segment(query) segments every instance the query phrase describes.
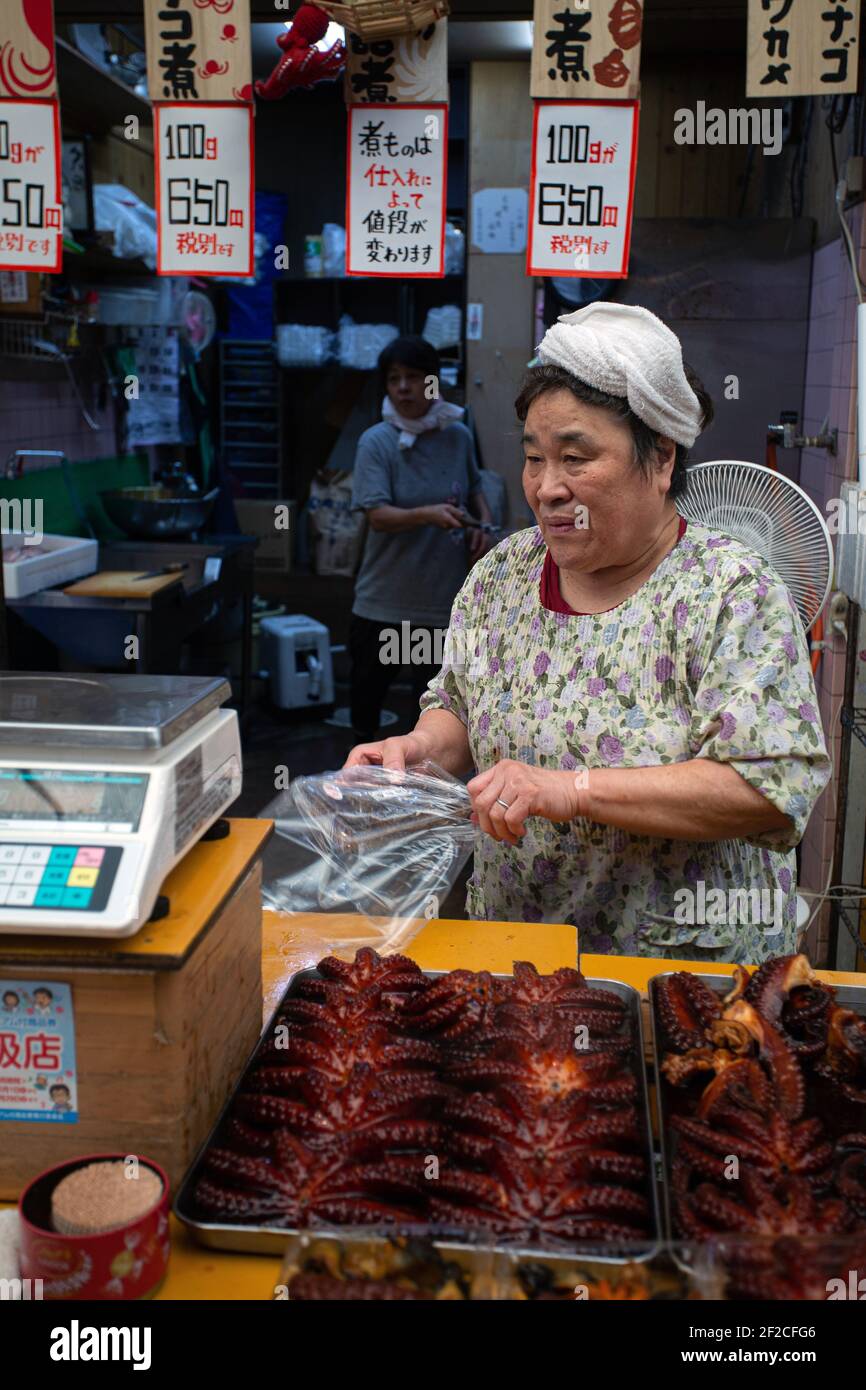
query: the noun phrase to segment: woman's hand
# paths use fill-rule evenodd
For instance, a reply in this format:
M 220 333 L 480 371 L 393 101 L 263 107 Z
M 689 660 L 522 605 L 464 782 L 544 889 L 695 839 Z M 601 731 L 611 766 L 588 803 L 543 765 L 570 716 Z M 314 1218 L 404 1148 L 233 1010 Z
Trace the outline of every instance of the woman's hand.
M 489 533 L 484 532 L 476 527 L 471 527 L 468 531 L 468 556 L 472 565 L 485 554 L 492 546 L 493 540 Z
M 467 788 L 472 802 L 473 818 L 482 829 L 494 839 L 515 845 L 525 832 L 525 819 L 529 816 L 541 816 L 554 822 L 565 822 L 588 813 L 588 777 L 585 770 L 567 771 L 540 769 L 512 760 L 503 760 L 470 781 Z
M 428 740 L 416 732 L 407 735 L 388 738 L 381 741 L 357 745 L 350 753 L 344 766 L 380 765 L 386 768 L 401 770 L 418 763 L 430 756 Z
M 433 525 L 445 530 L 463 529 L 465 522 L 463 514 L 459 508 L 449 503 L 442 503 L 417 509 L 426 517 L 426 524 Z

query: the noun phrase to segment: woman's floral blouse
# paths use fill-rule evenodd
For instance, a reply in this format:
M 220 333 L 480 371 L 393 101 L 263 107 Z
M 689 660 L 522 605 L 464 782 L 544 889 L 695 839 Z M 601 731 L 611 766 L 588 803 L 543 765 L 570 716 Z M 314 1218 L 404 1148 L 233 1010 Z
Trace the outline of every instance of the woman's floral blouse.
M 466 725 L 475 766 L 481 772 L 505 757 L 546 768 L 641 767 L 702 757 L 729 764 L 791 818 L 793 828 L 740 840 L 691 842 L 644 837 L 584 819 L 559 824 L 534 816 L 516 847 L 479 835 L 466 907 L 471 918 L 575 923 L 585 951 L 751 962 L 796 949 L 795 847 L 830 773 L 802 624 L 786 588 L 761 559 L 730 538 L 692 524 L 638 593 L 610 612 L 587 616 L 557 614 L 541 606 L 539 583 L 546 548 L 538 527 L 508 537 L 476 565 L 454 602 L 444 667 L 422 698 L 422 708 L 448 708 Z

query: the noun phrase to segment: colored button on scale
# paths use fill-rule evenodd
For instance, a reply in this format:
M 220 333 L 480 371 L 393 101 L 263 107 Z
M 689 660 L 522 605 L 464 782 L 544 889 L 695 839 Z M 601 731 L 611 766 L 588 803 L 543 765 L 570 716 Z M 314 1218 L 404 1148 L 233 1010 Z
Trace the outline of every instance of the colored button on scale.
M 97 867 L 101 866 L 106 851 L 103 847 L 83 846 L 79 848 L 74 861 L 76 867 Z
M 76 847 L 72 846 L 56 846 L 51 849 L 50 858 L 48 862 L 51 867 L 58 867 L 64 865 L 70 865 L 74 862 L 76 855 Z
M 62 891 L 61 907 L 66 908 L 86 908 L 89 904 L 92 894 L 92 890 L 88 888 L 74 887 L 68 887 Z
M 63 890 L 59 887 L 43 887 L 38 888 L 34 902 L 35 907 L 57 907 L 61 906 Z
M 97 868 L 78 867 L 74 866 L 69 871 L 67 879 L 67 886 L 70 887 L 92 888 L 96 882 L 99 872 Z

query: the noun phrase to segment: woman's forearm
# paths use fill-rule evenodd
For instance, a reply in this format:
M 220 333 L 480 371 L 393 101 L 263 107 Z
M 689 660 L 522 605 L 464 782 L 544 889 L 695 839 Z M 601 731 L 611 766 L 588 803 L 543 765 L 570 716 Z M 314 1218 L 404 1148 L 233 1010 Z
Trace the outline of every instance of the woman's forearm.
M 601 768 L 589 770 L 586 789 L 580 797 L 587 809 L 580 813 L 598 822 L 642 835 L 682 840 L 709 841 L 747 838 L 752 835 L 791 828 L 791 820 L 738 774 L 734 767 L 700 758 L 677 764 L 629 769 Z
M 473 767 L 467 730 L 455 715 L 444 709 L 430 709 L 422 712 L 413 732 L 423 743 L 426 757 L 437 763 L 445 770 L 456 776 L 462 776 Z
M 397 533 L 408 531 L 430 524 L 428 509 L 423 507 L 413 508 L 403 508 L 387 504 L 369 510 L 367 514 L 371 528 L 375 531 Z

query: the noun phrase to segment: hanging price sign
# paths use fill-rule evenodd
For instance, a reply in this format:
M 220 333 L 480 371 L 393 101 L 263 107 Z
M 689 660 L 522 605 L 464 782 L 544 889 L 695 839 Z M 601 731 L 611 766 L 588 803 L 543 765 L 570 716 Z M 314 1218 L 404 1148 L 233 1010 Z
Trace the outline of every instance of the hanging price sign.
M 535 105 L 527 266 L 528 276 L 581 276 L 601 279 L 627 277 L 637 151 L 638 102 L 564 102 L 536 101 Z
M 159 275 L 250 276 L 254 268 L 253 116 L 251 107 L 239 104 L 171 103 L 154 106 Z
M 350 106 L 348 115 L 347 250 L 347 273 L 385 276 L 436 277 L 444 275 L 444 254 L 447 118 L 447 105 L 367 105 Z
M 23 101 L 1 100 L 0 105 L 0 270 L 19 270 L 57 272 L 61 269 L 63 220 L 61 188 L 61 151 L 57 101 Z

